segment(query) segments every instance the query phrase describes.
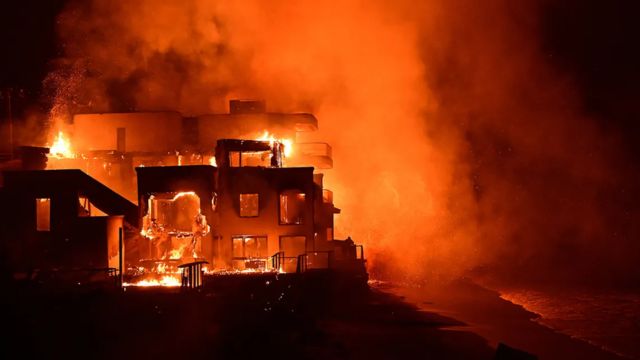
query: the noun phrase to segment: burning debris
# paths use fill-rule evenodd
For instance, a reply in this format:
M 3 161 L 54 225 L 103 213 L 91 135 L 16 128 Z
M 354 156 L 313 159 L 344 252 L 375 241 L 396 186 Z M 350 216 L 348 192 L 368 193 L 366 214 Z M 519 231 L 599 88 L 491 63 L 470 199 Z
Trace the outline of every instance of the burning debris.
M 170 275 L 162 275 L 159 280 L 155 278 L 151 279 L 146 279 L 140 280 L 134 283 L 129 283 L 127 282 L 123 283 L 123 286 L 128 286 L 151 287 L 159 286 L 168 287 L 177 287 L 181 286 L 181 281 L 177 277 Z
M 206 217 L 200 213 L 200 202 L 198 196 L 193 192 L 181 192 L 176 194 L 155 194 L 149 197 L 148 204 L 149 211 L 142 219 L 142 227 L 140 234 L 150 242 L 152 259 L 146 260 L 140 260 L 140 265 L 137 269 L 142 280 L 124 285 L 151 286 L 179 286 L 181 282 L 180 277 L 181 271 L 177 268 L 176 261 L 183 262 L 191 262 L 204 259 L 197 254 L 201 251 L 201 239 L 210 232 L 210 227 L 207 223 Z M 144 266 L 149 263 L 153 266 Z
M 182 192 L 172 195 L 153 194 L 148 201 L 149 213 L 143 217 L 141 234 L 152 242 L 156 256 L 163 259 L 178 259 L 188 257 L 197 258 L 197 248 L 200 244 L 199 240 L 210 232 L 210 228 L 205 218 L 200 212 L 200 200 L 194 192 Z
M 62 131 L 58 131 L 58 132 L 50 148 L 50 156 L 56 158 L 60 159 L 65 158 L 74 158 L 75 154 L 73 153 L 69 139 L 64 135 Z

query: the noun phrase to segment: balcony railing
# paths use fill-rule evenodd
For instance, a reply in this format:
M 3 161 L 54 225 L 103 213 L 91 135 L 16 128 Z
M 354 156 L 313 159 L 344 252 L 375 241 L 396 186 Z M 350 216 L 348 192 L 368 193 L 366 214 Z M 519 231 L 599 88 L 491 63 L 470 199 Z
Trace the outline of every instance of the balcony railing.
M 333 167 L 332 152 L 332 147 L 325 143 L 296 143 L 294 146 L 294 152 L 291 158 L 287 159 L 287 163 L 296 166 L 312 166 L 324 169 L 329 169 Z
M 295 143 L 295 149 L 300 155 L 309 156 L 317 156 L 332 157 L 332 150 L 331 146 L 325 143 L 316 142 L 318 143 Z

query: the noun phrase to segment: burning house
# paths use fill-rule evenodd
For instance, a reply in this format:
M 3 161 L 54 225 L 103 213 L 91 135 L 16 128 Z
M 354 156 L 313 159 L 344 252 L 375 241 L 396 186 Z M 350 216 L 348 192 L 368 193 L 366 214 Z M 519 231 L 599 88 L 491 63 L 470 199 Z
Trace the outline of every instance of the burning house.
M 323 143 L 297 143 L 296 133 L 317 130 L 317 119 L 311 114 L 267 113 L 263 102 L 233 100 L 229 113 L 188 117 L 175 112 L 110 114 L 78 114 L 59 132 L 50 148 L 23 148 L 21 165 L 3 172 L 2 183 L 3 240 L 6 254 L 12 254 L 6 263 L 13 271 L 29 273 L 54 269 L 113 275 L 117 273 L 127 285 L 179 285 L 185 283 L 185 275 L 194 271 L 211 275 L 262 273 L 266 272 L 295 273 L 318 270 L 335 271 L 366 280 L 363 251 L 349 239 L 343 241 L 334 239 L 333 217 L 341 211 L 334 206 L 331 191 L 323 187 L 323 171 L 332 168 L 331 146 Z

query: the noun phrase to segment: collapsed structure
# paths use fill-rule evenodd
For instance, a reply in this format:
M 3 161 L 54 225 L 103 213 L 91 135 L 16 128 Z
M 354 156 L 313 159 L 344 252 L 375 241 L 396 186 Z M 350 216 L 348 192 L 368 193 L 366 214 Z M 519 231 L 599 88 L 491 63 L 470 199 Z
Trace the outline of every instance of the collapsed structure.
M 267 113 L 263 102 L 231 100 L 229 113 L 189 117 L 174 113 L 79 114 L 74 116 L 64 139 L 62 131 L 51 148 L 22 148 L 22 160 L 16 169 L 3 171 L 2 186 L 3 243 L 7 266 L 16 271 L 55 269 L 117 273 L 132 284 L 180 284 L 179 271 L 202 269 L 209 274 L 268 272 L 298 273 L 313 270 L 337 271 L 366 281 L 363 251 L 350 240 L 334 240 L 334 215 L 340 212 L 334 205 L 331 191 L 323 188 L 323 171 L 333 166 L 331 147 L 324 143 L 300 143 L 295 141 L 299 132 L 317 130 L 317 119 L 311 114 Z

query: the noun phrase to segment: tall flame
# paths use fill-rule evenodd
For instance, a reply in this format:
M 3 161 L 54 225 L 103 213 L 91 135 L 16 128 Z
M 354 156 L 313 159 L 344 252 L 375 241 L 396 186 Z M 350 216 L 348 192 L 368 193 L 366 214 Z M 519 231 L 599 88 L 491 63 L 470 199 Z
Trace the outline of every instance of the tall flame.
M 256 139 L 256 140 L 261 141 L 269 141 L 272 145 L 277 142 L 283 144 L 284 148 L 284 153 L 285 157 L 289 157 L 292 155 L 293 151 L 293 141 L 290 139 L 278 139 L 272 134 L 271 134 L 266 130 L 265 130 L 262 135 L 257 138 Z
M 74 154 L 72 150 L 70 141 L 66 138 L 62 131 L 59 131 L 50 148 L 50 154 L 57 158 L 73 158 Z

